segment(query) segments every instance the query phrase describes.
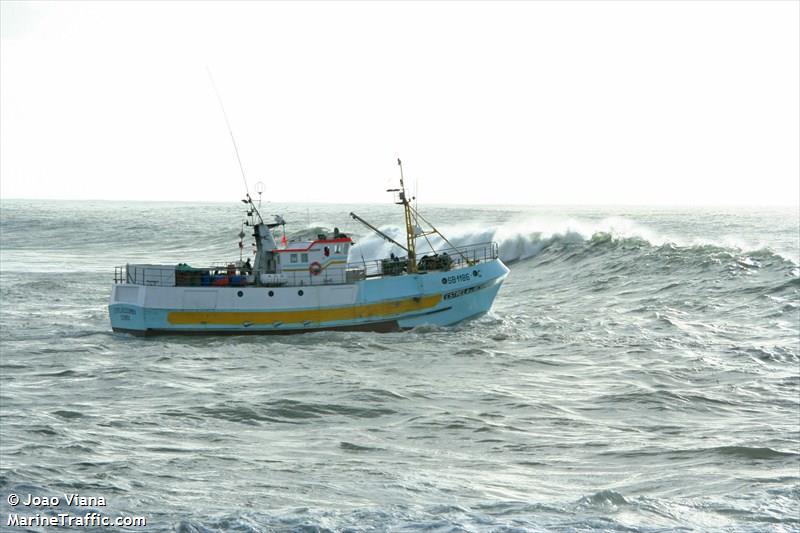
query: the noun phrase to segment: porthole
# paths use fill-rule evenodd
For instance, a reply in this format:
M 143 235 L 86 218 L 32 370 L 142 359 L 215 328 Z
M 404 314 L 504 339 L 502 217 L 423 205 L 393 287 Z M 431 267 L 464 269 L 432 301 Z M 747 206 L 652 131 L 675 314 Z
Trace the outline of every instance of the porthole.
M 270 290 L 268 293 L 269 298 L 274 296 L 274 291 Z
M 239 290 L 237 293 L 238 298 L 239 297 L 243 297 L 243 291 Z
M 442 278 L 442 284 L 447 284 L 447 280 L 446 278 Z
M 479 271 L 477 270 L 473 270 L 472 275 L 473 273 L 473 277 L 478 277 L 479 275 Z
M 303 296 L 304 292 L 302 289 L 300 290 L 298 290 L 298 294 L 299 296 Z

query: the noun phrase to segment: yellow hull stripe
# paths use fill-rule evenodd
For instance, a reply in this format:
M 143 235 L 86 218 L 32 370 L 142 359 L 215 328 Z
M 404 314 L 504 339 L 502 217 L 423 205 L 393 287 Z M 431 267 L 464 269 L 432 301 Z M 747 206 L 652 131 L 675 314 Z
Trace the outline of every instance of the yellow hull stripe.
M 437 305 L 441 300 L 441 294 L 376 303 L 332 308 L 310 309 L 291 311 L 255 311 L 251 312 L 215 311 L 169 312 L 167 318 L 170 323 L 176 325 L 240 325 L 246 322 L 253 324 L 272 324 L 276 322 L 287 324 L 310 322 L 318 323 L 362 319 L 370 319 L 383 318 L 428 309 Z

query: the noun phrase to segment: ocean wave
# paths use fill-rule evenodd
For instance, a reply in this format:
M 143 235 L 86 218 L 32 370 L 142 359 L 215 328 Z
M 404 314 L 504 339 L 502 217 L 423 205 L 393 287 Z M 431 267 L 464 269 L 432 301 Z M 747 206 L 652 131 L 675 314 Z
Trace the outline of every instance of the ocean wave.
M 584 211 L 578 216 L 527 216 L 542 210 L 523 211 L 442 209 L 433 219 L 454 244 L 495 240 L 512 271 L 488 315 L 450 328 L 422 327 L 404 333 L 325 332 L 285 337 L 136 337 L 110 332 L 106 308 L 114 264 L 132 261 L 191 261 L 237 253 L 239 218 L 226 215 L 227 206 L 216 211 L 196 208 L 74 211 L 55 220 L 29 209 L 19 213 L 17 231 L 3 248 L 0 321 L 4 456 L 0 492 L 43 495 L 68 490 L 113 497 L 106 511 L 148 516 L 147 531 L 223 532 L 310 531 L 795 531 L 798 526 L 797 398 L 800 387 L 797 346 L 800 270 L 790 259 L 797 228 L 779 217 L 650 212 L 614 218 L 621 210 Z M 357 229 L 340 210 L 321 206 L 308 229 Z M 351 260 L 388 253 L 387 244 L 364 229 Z M 394 211 L 375 209 L 365 217 L 383 222 L 400 220 Z M 31 230 L 23 222 L 28 216 L 47 218 Z M 58 252 L 61 241 L 70 241 L 70 251 Z M 741 242 L 723 235 L 741 233 Z
M 599 506 L 603 507 L 608 506 L 621 506 L 628 505 L 629 501 L 621 494 L 612 490 L 603 490 L 588 496 L 585 496 L 578 501 L 579 505 L 594 506 Z
M 262 422 L 299 423 L 309 420 L 337 416 L 371 419 L 387 415 L 395 414 L 395 410 L 374 406 L 355 406 L 336 404 L 324 404 L 305 402 L 287 399 L 278 399 L 262 405 L 250 405 L 225 403 L 202 407 L 197 410 L 199 415 L 212 417 L 228 421 L 252 424 Z M 171 412 L 166 414 L 177 415 Z
M 629 254 L 646 254 L 668 260 L 695 260 L 707 264 L 725 264 L 734 270 L 752 270 L 776 266 L 787 270 L 790 275 L 798 278 L 797 261 L 766 246 L 749 246 L 742 241 L 726 237 L 717 242 L 705 239 L 683 239 L 661 235 L 628 219 L 612 217 L 598 222 L 589 223 L 569 219 L 560 221 L 541 219 L 531 219 L 523 222 L 507 224 L 494 228 L 475 225 L 443 226 L 441 230 L 450 243 L 458 247 L 476 243 L 497 242 L 499 257 L 507 264 L 533 259 L 546 252 L 560 256 L 560 260 L 576 260 L 592 254 L 621 250 Z M 369 234 L 358 240 L 350 254 L 350 262 L 376 260 L 391 254 L 404 255 L 404 250 L 376 235 Z M 417 240 L 417 256 L 435 250 L 449 248 L 449 243 L 439 236 L 431 236 L 427 242 Z M 386 225 L 379 229 L 397 242 L 405 242 L 405 229 L 395 225 Z

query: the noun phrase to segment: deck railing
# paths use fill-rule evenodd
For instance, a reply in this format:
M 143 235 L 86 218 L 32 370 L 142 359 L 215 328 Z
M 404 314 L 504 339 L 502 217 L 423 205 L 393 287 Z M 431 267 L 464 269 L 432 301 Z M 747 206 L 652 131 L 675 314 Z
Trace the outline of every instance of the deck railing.
M 187 266 L 130 264 L 115 267 L 114 282 L 140 285 L 159 286 L 244 286 L 256 284 L 270 286 L 302 286 L 328 284 L 345 284 L 369 278 L 402 275 L 408 271 L 408 257 L 393 257 L 386 259 L 352 262 L 341 268 L 324 269 L 316 276 L 307 271 L 293 272 L 284 272 L 274 279 L 274 283 L 261 283 L 248 271 L 232 264 L 211 266 L 204 268 L 192 268 Z M 487 242 L 460 247 L 417 253 L 418 272 L 450 270 L 493 260 L 498 258 L 498 244 L 493 242 Z

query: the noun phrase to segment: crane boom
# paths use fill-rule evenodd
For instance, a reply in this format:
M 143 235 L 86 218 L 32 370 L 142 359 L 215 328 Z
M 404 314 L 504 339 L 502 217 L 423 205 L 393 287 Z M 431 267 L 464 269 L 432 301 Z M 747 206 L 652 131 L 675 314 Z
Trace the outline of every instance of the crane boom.
M 399 247 L 408 253 L 408 249 L 384 233 L 379 230 L 368 222 L 351 211 L 350 215 L 352 218 L 360 222 L 376 233 L 383 238 L 388 241 Z

